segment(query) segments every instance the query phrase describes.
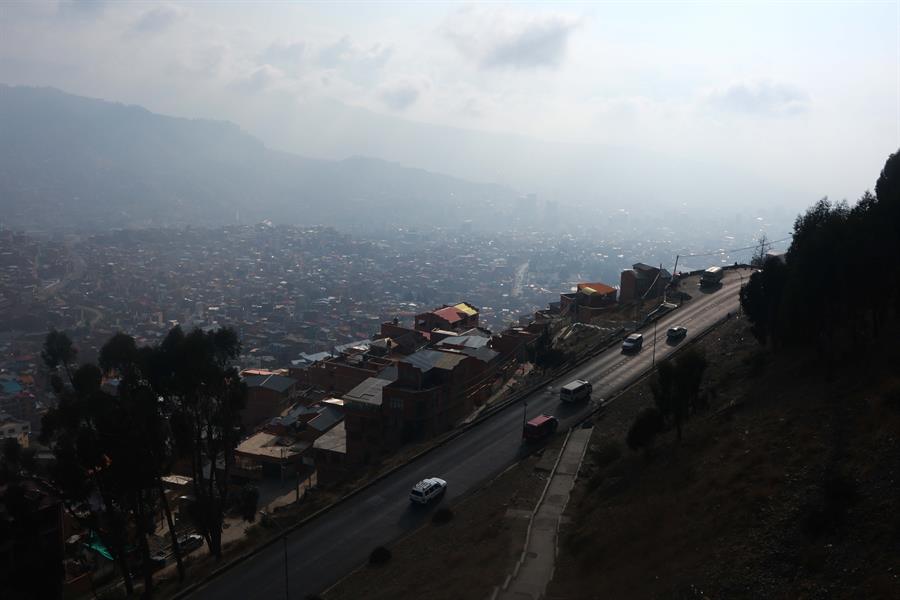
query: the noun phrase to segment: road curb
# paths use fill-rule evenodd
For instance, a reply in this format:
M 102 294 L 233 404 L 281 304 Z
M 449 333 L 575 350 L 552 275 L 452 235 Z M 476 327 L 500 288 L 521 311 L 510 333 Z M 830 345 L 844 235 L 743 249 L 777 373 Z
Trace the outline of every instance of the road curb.
M 510 582 L 518 576 L 519 571 L 527 556 L 528 548 L 535 517 L 545 498 L 550 485 L 557 470 L 572 433 L 575 428 L 573 427 L 568 430 L 565 438 L 561 446 L 556 460 L 551 470 L 541 494 L 535 504 L 530 517 L 523 545 L 523 549 L 511 575 L 508 575 L 504 582 L 502 589 L 507 590 Z

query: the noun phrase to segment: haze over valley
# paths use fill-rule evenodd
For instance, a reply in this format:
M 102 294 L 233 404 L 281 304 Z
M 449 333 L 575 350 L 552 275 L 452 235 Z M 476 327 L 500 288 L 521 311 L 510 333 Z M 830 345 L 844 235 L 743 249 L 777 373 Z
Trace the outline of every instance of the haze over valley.
M 4 600 L 291 600 L 690 598 L 900 599 L 900 379 L 900 62 L 900 4 L 896 2 L 497 2 L 12 0 L 0 3 L 0 594 Z

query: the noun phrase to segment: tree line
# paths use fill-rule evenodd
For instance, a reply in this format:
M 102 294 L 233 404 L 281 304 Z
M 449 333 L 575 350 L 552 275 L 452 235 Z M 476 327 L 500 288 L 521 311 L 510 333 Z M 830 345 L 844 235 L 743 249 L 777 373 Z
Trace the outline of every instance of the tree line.
M 51 371 L 51 386 L 59 402 L 42 419 L 41 441 L 52 448 L 55 458 L 50 478 L 87 529 L 96 533 L 114 557 L 128 595 L 134 592 L 127 554 L 135 546 L 141 558 L 145 597 L 152 595 L 154 570 L 148 541 L 156 526 L 156 515 L 164 514 L 180 580 L 184 578 L 182 552 L 163 480 L 178 460 L 187 465 L 191 480 L 191 500 L 186 511 L 197 532 L 203 536 L 213 557 L 221 558 L 223 520 L 230 505 L 229 480 L 233 465 L 233 452 L 241 437 L 239 412 L 246 402 L 246 388 L 233 364 L 241 349 L 236 333 L 228 327 L 208 332 L 196 329 L 187 334 L 175 326 L 158 345 L 139 347 L 132 336 L 117 332 L 99 351 L 97 364 L 77 364 L 77 351 L 65 332 L 51 331 L 46 338 L 41 356 Z
M 875 186 L 875 194 L 866 191 L 855 205 L 822 199 L 797 218 L 794 225 L 792 242 L 783 261 L 775 258 L 766 259 L 761 270 L 752 275 L 740 294 L 741 305 L 752 325 L 752 332 L 761 344 L 773 346 L 816 344 L 829 360 L 835 347 L 859 349 L 880 335 L 885 325 L 895 319 L 900 302 L 900 270 L 896 263 L 900 255 L 900 151 L 888 158 Z

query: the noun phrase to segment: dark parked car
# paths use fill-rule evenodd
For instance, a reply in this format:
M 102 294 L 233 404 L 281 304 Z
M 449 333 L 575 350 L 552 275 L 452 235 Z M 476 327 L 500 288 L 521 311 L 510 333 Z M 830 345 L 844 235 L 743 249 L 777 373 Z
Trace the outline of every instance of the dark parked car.
M 687 331 L 686 327 L 680 326 L 675 326 L 668 329 L 667 334 L 667 339 L 670 341 L 677 341 L 682 339 L 686 337 Z
M 186 554 L 202 546 L 204 541 L 202 536 L 195 534 L 192 534 L 178 538 L 178 541 L 181 551 Z
M 641 349 L 643 342 L 643 335 L 639 333 L 633 333 L 626 337 L 622 344 L 622 352 L 637 352 Z

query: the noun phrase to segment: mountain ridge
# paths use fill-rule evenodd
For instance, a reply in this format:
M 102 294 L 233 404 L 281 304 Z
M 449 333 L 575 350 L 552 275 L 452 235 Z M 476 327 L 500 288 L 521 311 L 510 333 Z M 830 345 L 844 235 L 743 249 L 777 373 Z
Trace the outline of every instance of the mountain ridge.
M 516 193 L 505 186 L 475 182 L 378 159 L 355 156 L 336 161 L 308 158 L 267 147 L 263 142 L 229 121 L 172 117 L 154 113 L 142 107 L 68 94 L 58 89 L 0 85 L 0 136 L 5 140 L 0 152 L 0 220 L 7 226 L 37 229 L 202 225 L 213 226 L 236 222 L 238 213 L 245 222 L 266 219 L 282 223 L 351 226 L 360 224 L 411 226 L 451 220 L 464 213 L 485 208 L 486 223 L 509 209 Z

